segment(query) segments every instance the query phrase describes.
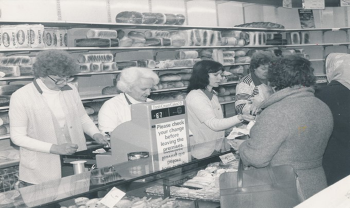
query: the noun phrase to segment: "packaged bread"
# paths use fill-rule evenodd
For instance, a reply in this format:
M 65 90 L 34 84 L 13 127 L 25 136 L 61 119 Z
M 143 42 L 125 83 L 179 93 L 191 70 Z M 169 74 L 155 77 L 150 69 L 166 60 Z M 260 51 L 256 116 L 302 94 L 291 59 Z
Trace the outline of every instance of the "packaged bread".
M 170 38 L 161 38 L 161 45 L 164 46 L 171 46 L 172 44 L 172 39 Z
M 233 101 L 232 100 L 232 96 L 228 95 L 223 97 L 225 102 Z
M 11 25 L 1 26 L 2 36 L 2 47 L 5 48 L 14 48 L 16 47 L 16 43 L 15 39 L 16 35 L 16 27 Z
M 125 68 L 132 67 L 137 67 L 138 65 L 137 61 L 119 61 L 117 62 L 116 62 L 118 69 L 121 70 Z
M 44 40 L 44 26 L 40 24 L 36 24 L 34 25 L 30 25 L 30 47 L 33 48 L 41 48 L 45 47 Z
M 193 32 L 194 32 L 193 41 L 195 46 L 202 46 L 203 42 L 203 35 L 204 31 L 201 29 L 194 29 Z
M 176 20 L 175 25 L 183 25 L 186 19 L 184 15 L 182 14 L 176 14 L 175 17 L 176 15 Z
M 153 13 L 156 15 L 157 19 L 155 23 L 153 24 L 164 24 L 166 20 L 166 18 L 165 14 L 161 13 Z
M 32 60 L 31 57 L 27 56 L 10 56 L 8 57 L 0 57 L 0 64 L 3 65 L 25 65 L 32 64 Z
M 124 37 L 121 39 L 119 39 L 119 46 L 122 47 L 131 47 L 133 43 L 133 39 L 129 38 L 125 36 L 126 37 Z
M 68 45 L 67 40 L 68 36 L 67 31 L 66 29 L 57 29 L 56 31 L 57 43 L 57 47 L 67 47 Z
M 44 39 L 45 47 L 48 48 L 56 48 L 57 46 L 57 35 L 56 30 L 59 28 L 45 28 L 44 31 L 44 37 L 43 35 Z
M 87 38 L 83 39 L 75 39 L 74 42 L 74 46 L 77 47 L 110 47 L 111 43 L 111 41 L 110 39 L 94 38 L 85 39 Z
M 0 96 L 0 106 L 8 106 L 9 104 L 10 98 L 7 96 Z
M 222 40 L 222 38 L 221 31 L 213 31 L 212 37 L 211 40 L 211 46 L 219 46 L 223 45 Z
M 223 51 L 223 57 L 226 58 L 234 58 L 236 54 L 235 51 Z
M 117 31 L 115 30 L 96 29 L 89 29 L 86 34 L 86 37 L 89 38 L 105 38 L 109 39 L 108 38 L 112 39 L 113 38 L 117 38 Z
M 117 94 L 119 93 L 116 87 L 117 86 L 106 86 L 108 87 L 104 87 L 102 90 L 102 94 L 104 95 L 108 95 Z
M 243 46 L 247 45 L 246 41 L 244 40 L 246 39 L 238 39 L 237 46 Z
M 16 46 L 14 47 L 19 48 L 29 48 L 30 46 L 30 27 L 29 25 L 25 25 L 21 24 L 23 25 L 17 25 L 16 28 L 16 34 L 15 38 Z
M 8 66 L 0 65 L 0 71 L 2 74 L 4 78 L 4 76 L 7 77 L 17 77 L 21 75 L 20 73 L 20 69 L 19 66 Z
M 181 80 L 183 81 L 184 80 L 189 80 L 191 78 L 192 74 L 188 73 L 178 73 L 177 75 L 181 76 Z
M 242 31 L 238 30 L 224 30 L 226 31 L 222 31 L 222 37 L 235 37 L 236 39 L 240 39 L 241 37 L 241 35 Z
M 116 22 L 119 23 L 125 23 L 138 24 L 142 24 L 142 17 L 143 17 L 141 13 L 140 12 L 130 11 L 124 11 L 119 13 L 118 13 L 116 17 Z
M 181 76 L 176 74 L 164 74 L 158 77 L 161 79 L 159 80 L 163 82 L 168 81 L 179 81 L 181 80 Z
M 128 34 L 128 37 L 132 39 L 133 39 L 133 45 L 136 44 L 140 43 L 144 44 L 146 41 L 144 34 L 141 32 L 134 31 L 130 31 Z
M 155 30 L 146 30 L 144 33 L 145 38 L 154 38 L 158 37 L 163 38 L 168 38 L 170 37 L 170 33 L 169 31 Z
M 204 30 L 203 33 L 203 37 L 202 46 L 210 46 L 211 44 L 211 43 L 213 32 L 212 30 Z
M 142 24 L 155 24 L 155 23 L 157 20 L 157 16 L 153 13 L 148 12 L 144 12 L 143 14 L 142 12 Z
M 182 31 L 174 31 L 172 32 L 171 33 L 171 42 L 172 46 L 178 47 L 185 46 L 186 44 L 186 32 Z
M 20 71 L 20 75 L 23 76 L 30 76 L 34 74 L 33 70 L 33 66 L 31 65 L 20 65 L 19 67 Z
M 165 17 L 165 21 L 164 24 L 167 25 L 174 25 L 177 21 L 177 17 L 173 14 L 164 14 L 166 18 Z
M 115 38 L 114 39 L 110 39 L 111 41 L 111 46 L 109 47 L 119 47 L 119 39 Z
M 231 58 L 227 57 L 225 58 L 224 56 L 223 61 L 223 63 L 226 64 L 231 64 L 235 63 L 235 58 Z
M 162 46 L 162 39 L 160 38 L 147 38 L 144 44 L 146 46 Z
M 198 52 L 194 50 L 192 51 L 186 51 L 180 50 L 182 51 L 177 51 L 176 56 L 177 59 L 193 59 L 198 58 Z
M 194 59 L 180 59 L 176 60 L 172 60 L 174 65 L 172 66 L 177 67 L 192 67 L 194 64 Z
M 246 51 L 242 50 L 237 50 L 239 51 L 235 51 L 235 56 L 238 57 L 246 56 Z
M 80 69 L 80 73 L 88 72 L 92 71 L 90 70 L 91 68 L 91 63 L 79 63 Z
M 102 70 L 103 72 L 108 71 L 117 71 L 118 69 L 118 68 L 115 62 L 105 62 L 103 63 L 102 64 Z
M 0 86 L 0 95 L 10 95 L 17 90 L 22 87 L 23 87 L 23 85 L 17 84 L 15 85 L 8 85 Z
M 183 31 L 185 34 L 185 46 L 193 46 L 194 44 L 194 31 L 192 30 L 187 30 Z
M 101 62 L 112 62 L 113 60 L 113 54 L 109 53 L 102 53 L 100 54 L 79 54 L 78 56 L 78 60 L 80 63 L 84 63 Z
M 90 71 L 93 72 L 101 72 L 102 70 L 102 63 L 98 62 L 96 63 L 91 63 L 90 67 Z

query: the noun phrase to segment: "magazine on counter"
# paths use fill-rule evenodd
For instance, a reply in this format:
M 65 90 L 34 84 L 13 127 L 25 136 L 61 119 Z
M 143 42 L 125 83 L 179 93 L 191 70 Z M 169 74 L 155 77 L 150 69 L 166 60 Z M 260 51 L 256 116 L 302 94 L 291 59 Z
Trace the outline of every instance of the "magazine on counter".
M 315 28 L 315 23 L 314 19 L 313 10 L 309 9 L 299 9 L 298 12 L 299 10 L 299 15 L 301 26 L 301 28 Z

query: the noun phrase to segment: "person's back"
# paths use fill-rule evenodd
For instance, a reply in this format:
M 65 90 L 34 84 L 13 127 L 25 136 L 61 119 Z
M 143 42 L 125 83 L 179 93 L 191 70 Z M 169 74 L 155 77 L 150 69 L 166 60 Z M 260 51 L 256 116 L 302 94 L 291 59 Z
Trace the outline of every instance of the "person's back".
M 350 165 L 345 165 L 350 163 L 350 90 L 337 81 L 332 81 L 330 84 L 320 89 L 316 96 L 328 105 L 332 112 L 334 120 L 334 128 L 324 155 L 323 161 L 323 165 L 325 170 L 328 185 L 332 185 L 332 184 L 349 175 L 350 175 Z

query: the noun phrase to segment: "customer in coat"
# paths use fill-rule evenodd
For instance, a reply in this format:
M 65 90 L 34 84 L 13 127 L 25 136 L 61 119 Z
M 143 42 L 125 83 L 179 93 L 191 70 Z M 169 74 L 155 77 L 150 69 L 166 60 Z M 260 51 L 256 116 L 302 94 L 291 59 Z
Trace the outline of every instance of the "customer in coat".
M 249 69 L 250 73 L 242 78 L 236 87 L 236 91 L 235 100 L 236 98 L 235 107 L 237 114 L 247 114 L 247 115 L 255 113 L 259 108 L 260 103 L 265 99 L 269 97 L 273 92 L 272 88 L 269 86 L 267 78 L 268 70 L 271 62 L 275 57 L 271 52 L 267 51 L 257 51 L 252 55 Z
M 332 113 L 326 104 L 314 96 L 314 91 L 315 77 L 313 74 L 313 69 L 310 65 L 310 61 L 296 55 L 291 55 L 278 60 L 270 67 L 268 75 L 268 80 L 276 92 L 273 94 L 260 105 L 263 109 L 260 115 L 257 115 L 256 123 L 252 128 L 250 132 L 250 138 L 239 146 L 240 157 L 245 165 L 260 168 L 268 166 L 291 165 L 299 176 L 300 184 L 304 198 L 306 199 L 327 187 L 326 179 L 322 163 L 322 159 L 329 137 L 332 133 L 333 125 Z
M 323 166 L 325 170 L 328 185 L 331 185 L 345 177 L 350 175 L 350 54 L 332 53 L 326 57 L 326 73 L 329 84 L 326 86 L 320 89 L 316 96 L 328 105 L 328 106 L 332 112 L 334 121 L 334 127 L 323 158 Z
M 38 184 L 52 180 L 61 178 L 61 166 L 60 155 L 69 155 L 87 149 L 86 144 L 85 133 L 91 137 L 97 142 L 103 144 L 107 144 L 107 140 L 99 131 L 93 122 L 86 113 L 77 90 L 73 84 L 70 84 L 74 79 L 73 75 L 77 73 L 78 67 L 76 61 L 67 52 L 59 50 L 46 50 L 37 54 L 35 62 L 33 66 L 35 79 L 32 82 L 17 90 L 11 97 L 9 109 L 10 127 L 11 141 L 20 147 L 19 179 L 21 187 L 33 184 Z
M 190 141 L 192 148 L 192 156 L 198 159 L 207 157 L 220 151 L 223 146 L 223 142 L 225 130 L 234 126 L 246 120 L 250 121 L 254 119 L 254 117 L 249 115 L 238 115 L 228 118 L 224 118 L 222 109 L 217 96 L 217 92 L 213 89 L 218 87 L 222 80 L 222 75 L 224 71 L 223 65 L 217 62 L 209 60 L 203 60 L 196 63 L 193 67 L 193 72 L 189 81 L 189 85 L 187 89 L 188 94 L 186 97 L 186 103 L 188 116 L 189 128 L 193 135 L 190 137 Z
M 117 88 L 122 92 L 104 103 L 101 108 L 98 115 L 99 127 L 100 131 L 105 134 L 109 134 L 118 126 L 122 123 L 126 122 L 131 120 L 131 105 L 134 104 L 153 101 L 148 98 L 152 89 L 159 83 L 159 78 L 157 74 L 152 70 L 147 68 L 135 67 L 130 67 L 132 68 L 123 69 L 121 73 L 117 82 Z

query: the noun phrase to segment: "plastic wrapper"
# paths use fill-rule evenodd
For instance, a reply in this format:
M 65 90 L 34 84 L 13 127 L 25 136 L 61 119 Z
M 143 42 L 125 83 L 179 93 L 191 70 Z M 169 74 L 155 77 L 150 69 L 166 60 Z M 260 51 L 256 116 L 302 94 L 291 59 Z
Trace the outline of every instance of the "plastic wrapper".
M 102 71 L 117 71 L 118 69 L 118 68 L 115 62 L 108 62 L 106 63 L 102 63 Z
M 142 24 L 155 24 L 155 23 L 157 20 L 157 15 L 153 13 L 142 13 Z
M 183 25 L 186 19 L 184 15 L 182 14 L 176 14 L 176 20 L 175 25 Z
M 0 65 L 0 77 L 17 77 L 21 75 L 20 73 L 20 69 L 19 66 L 6 66 Z M 0 87 L 2 87 L 1 85 Z
M 117 31 L 113 30 L 105 30 L 95 29 L 91 29 L 87 31 L 86 36 L 88 38 L 108 38 L 112 39 L 113 38 L 117 38 Z
M 166 20 L 166 18 L 165 14 L 161 13 L 153 13 L 156 15 L 157 19 L 155 23 L 153 24 L 164 24 Z
M 3 26 L 1 27 L 2 33 L 2 47 L 5 48 L 15 48 L 16 46 L 16 27 L 14 26 Z
M 170 37 L 170 33 L 169 31 L 153 30 L 148 30 L 144 32 L 144 33 L 145 38 L 154 38 L 158 37 L 163 38 L 168 38 Z
M 48 48 L 56 48 L 57 46 L 57 35 L 56 30 L 57 32 L 58 28 L 45 28 L 44 33 L 44 39 L 45 47 Z
M 18 48 L 29 48 L 30 46 L 30 26 L 28 25 L 17 25 L 16 28 L 16 34 L 15 39 L 16 43 L 15 47 Z
M 179 59 L 193 59 L 198 58 L 198 52 L 196 51 L 178 51 L 176 54 L 176 58 Z
M 40 24 L 36 24 L 38 25 L 30 25 L 30 47 L 33 48 L 43 48 L 45 46 L 44 41 L 44 26 Z
M 111 43 L 111 40 L 109 39 L 96 38 L 93 38 L 89 39 L 75 39 L 74 42 L 74 46 L 77 47 L 110 47 Z
M 113 54 L 108 53 L 106 54 L 79 54 L 78 59 L 79 62 L 82 63 L 102 62 L 112 62 L 113 60 Z
M 142 24 L 143 15 L 139 12 L 131 11 L 124 11 L 119 13 L 118 13 L 116 17 L 116 22 L 119 23 L 125 23 L 138 24 Z

